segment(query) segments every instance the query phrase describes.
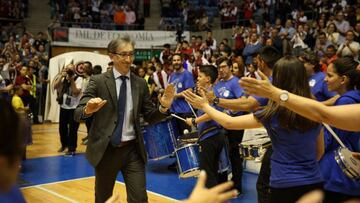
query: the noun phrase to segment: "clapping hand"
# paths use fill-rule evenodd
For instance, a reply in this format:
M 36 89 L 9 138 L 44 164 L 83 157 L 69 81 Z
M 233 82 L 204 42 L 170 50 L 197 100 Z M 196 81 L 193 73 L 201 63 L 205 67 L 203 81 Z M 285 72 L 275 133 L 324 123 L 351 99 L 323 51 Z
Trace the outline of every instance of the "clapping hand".
M 240 86 L 242 87 L 247 95 L 255 95 L 266 98 L 271 98 L 280 90 L 272 85 L 268 78 L 260 71 L 258 71 L 259 76 L 260 74 L 261 80 L 253 79 L 255 78 L 245 77 L 241 78 L 239 81 Z
M 174 99 L 175 93 L 175 89 L 174 84 L 169 84 L 166 88 L 163 94 L 159 99 L 160 104 L 164 107 L 166 108 L 170 108 L 170 106 L 171 106 Z
M 189 90 L 187 90 L 183 92 L 183 95 L 188 103 L 190 103 L 194 108 L 198 109 L 202 109 L 204 106 L 208 104 L 208 100 L 207 100 L 205 92 L 202 90 L 200 90 L 200 95 L 202 96 L 199 96 L 195 94 L 191 91 Z
M 233 182 L 228 182 L 220 184 L 212 188 L 208 189 L 205 186 L 206 179 L 206 175 L 205 171 L 201 171 L 200 175 L 196 184 L 189 198 L 185 203 L 222 203 L 226 202 L 237 195 L 239 193 L 234 189 L 235 190 L 230 190 L 233 186 Z
M 216 97 L 216 96 L 213 90 L 208 90 L 204 87 L 200 86 L 198 88 L 199 93 L 203 91 L 204 93 L 205 91 L 205 95 L 208 101 L 208 102 L 212 104 L 214 101 Z
M 107 100 L 103 100 L 100 98 L 93 98 L 89 100 L 86 105 L 84 111 L 85 114 L 89 115 L 98 111 L 106 104 Z

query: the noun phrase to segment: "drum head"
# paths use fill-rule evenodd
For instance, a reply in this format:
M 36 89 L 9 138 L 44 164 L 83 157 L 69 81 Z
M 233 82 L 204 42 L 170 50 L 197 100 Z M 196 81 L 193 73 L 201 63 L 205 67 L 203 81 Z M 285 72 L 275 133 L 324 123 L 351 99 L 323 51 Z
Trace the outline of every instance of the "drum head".
M 360 160 L 357 159 L 353 157 L 352 152 L 346 148 L 344 148 L 340 147 L 336 152 L 336 154 L 335 158 L 337 162 L 340 167 L 344 172 L 347 176 L 353 179 L 360 179 Z

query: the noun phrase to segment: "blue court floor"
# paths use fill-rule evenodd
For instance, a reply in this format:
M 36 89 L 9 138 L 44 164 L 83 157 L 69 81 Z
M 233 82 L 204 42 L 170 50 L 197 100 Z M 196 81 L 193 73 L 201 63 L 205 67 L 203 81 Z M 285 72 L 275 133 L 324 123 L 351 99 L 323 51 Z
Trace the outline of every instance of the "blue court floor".
M 56 157 L 36 158 L 24 161 L 21 176 L 21 187 L 25 187 L 30 186 L 55 182 L 94 176 L 94 170 L 87 161 L 84 154 L 79 154 L 73 157 L 55 156 Z M 175 199 L 180 200 L 187 198 L 191 192 L 196 180 L 195 178 L 183 179 L 179 179 L 177 173 L 167 169 L 167 166 L 172 163 L 175 159 L 166 159 L 158 161 L 150 161 L 147 166 L 147 190 Z M 233 200 L 232 203 L 247 202 L 257 202 L 256 195 L 256 183 L 257 175 L 249 173 L 244 173 L 243 178 L 243 191 L 245 195 L 238 199 Z M 120 172 L 116 179 L 123 183 L 123 179 Z

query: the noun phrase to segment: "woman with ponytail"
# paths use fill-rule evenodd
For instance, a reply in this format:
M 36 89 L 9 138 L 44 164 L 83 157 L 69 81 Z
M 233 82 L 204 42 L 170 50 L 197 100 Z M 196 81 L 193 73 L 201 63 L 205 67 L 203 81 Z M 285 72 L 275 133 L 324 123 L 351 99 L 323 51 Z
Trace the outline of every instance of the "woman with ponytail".
M 325 139 L 325 151 L 324 155 L 320 161 L 320 168 L 325 181 L 324 185 L 325 195 L 325 203 L 342 202 L 354 198 L 360 198 L 360 182 L 349 178 L 345 174 L 336 162 L 334 151 L 338 149 L 340 146 L 333 136 L 326 130 L 324 135 Z M 360 70 L 357 70 L 358 63 L 351 57 L 344 57 L 336 60 L 328 66 L 327 73 L 325 80 L 328 86 L 329 90 L 337 92 L 340 96 L 335 102 L 334 106 L 353 104 L 360 104 Z M 356 152 L 360 152 L 360 132 L 352 132 L 333 128 L 335 132 L 350 151 Z

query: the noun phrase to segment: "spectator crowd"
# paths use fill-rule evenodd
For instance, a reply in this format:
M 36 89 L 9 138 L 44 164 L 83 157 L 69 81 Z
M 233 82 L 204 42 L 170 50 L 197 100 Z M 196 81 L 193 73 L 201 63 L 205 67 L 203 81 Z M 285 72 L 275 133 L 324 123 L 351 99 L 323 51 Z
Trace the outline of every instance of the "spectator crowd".
M 95 0 L 87 0 L 83 1 L 75 0 L 51 0 L 51 17 L 54 19 L 59 20 L 62 26 L 69 27 L 91 28 L 111 30 L 115 28 L 119 30 L 125 30 L 143 29 L 144 23 L 144 18 L 136 9 L 139 5 L 138 0 L 130 1 L 117 1 Z

